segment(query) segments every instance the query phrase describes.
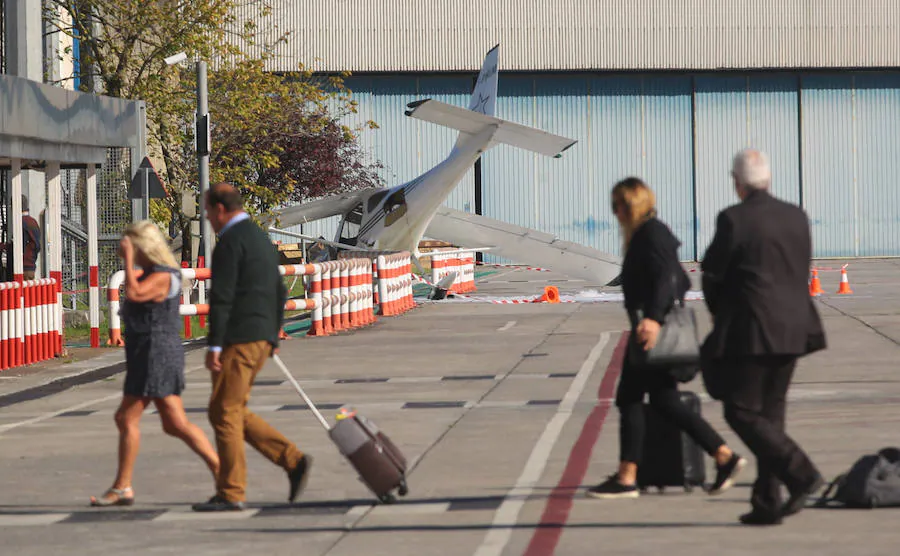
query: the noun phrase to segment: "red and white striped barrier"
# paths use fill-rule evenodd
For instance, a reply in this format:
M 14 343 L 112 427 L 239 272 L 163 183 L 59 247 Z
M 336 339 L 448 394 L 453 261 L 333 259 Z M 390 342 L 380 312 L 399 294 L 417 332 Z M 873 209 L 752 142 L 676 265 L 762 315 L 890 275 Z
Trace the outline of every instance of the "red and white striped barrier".
M 413 280 L 427 281 L 413 274 L 409 251 L 394 252 L 390 251 L 366 250 L 346 250 L 340 252 L 338 257 L 343 260 L 352 260 L 360 258 L 366 258 L 371 260 L 372 268 L 371 278 L 377 286 L 373 288 L 372 297 L 373 303 L 379 307 L 379 314 L 383 316 L 393 316 L 401 314 L 415 307 L 412 288 Z
M 125 345 L 121 332 L 120 307 L 120 288 L 124 285 L 125 275 L 125 270 L 119 270 L 113 274 L 107 286 L 107 299 L 109 303 L 109 335 L 107 345 L 120 347 Z M 186 280 L 207 280 L 211 278 L 211 270 L 206 268 L 181 268 L 182 278 Z M 190 288 L 185 286 L 182 290 L 182 304 L 186 306 L 190 298 Z M 190 319 L 185 317 L 184 329 L 186 337 L 191 338 Z M 136 269 L 137 276 L 141 276 L 144 270 Z
M 410 254 L 407 250 L 397 253 L 378 256 L 378 286 L 380 302 L 380 315 L 385 316 L 394 316 L 403 314 L 416 306 L 413 296 Z
M 320 336 L 368 325 L 375 322 L 373 296 L 372 267 L 369 259 L 348 259 L 315 264 L 278 266 L 281 276 L 309 276 L 309 299 L 287 300 L 284 310 L 310 310 L 312 323 L 308 335 Z M 124 282 L 124 269 L 113 274 L 107 287 L 107 297 L 109 301 L 109 334 L 108 345 L 123 346 L 124 342 L 121 332 L 121 323 L 119 314 L 120 300 L 120 289 Z M 182 292 L 183 300 L 178 313 L 185 318 L 185 335 L 190 338 L 190 316 L 206 317 L 209 313 L 209 305 L 204 303 L 192 304 L 186 302 L 190 300 L 189 288 Z M 181 270 L 183 279 L 203 281 L 212 279 L 210 268 L 185 268 Z
M 431 258 L 431 280 L 435 284 L 452 272 L 457 272 L 457 277 L 448 291 L 455 293 L 467 293 L 476 291 L 475 278 L 475 260 L 474 251 L 445 253 L 438 250 L 422 254 Z
M 288 310 L 298 310 L 311 309 L 313 313 L 311 326 L 308 335 L 315 336 L 329 335 L 337 332 L 367 325 L 375 322 L 371 265 L 368 259 L 359 258 L 304 265 L 283 265 L 282 275 L 310 275 L 309 294 L 312 298 L 304 301 L 296 300 L 297 308 Z
M 6 369 L 24 364 L 24 347 L 22 343 L 21 314 L 21 284 L 17 282 L 5 282 L 0 284 L 0 369 Z
M 51 359 L 61 353 L 62 321 L 60 314 L 59 299 L 56 279 L 38 279 L 20 283 L 16 282 L 8 282 L 0 284 L 0 370 Z

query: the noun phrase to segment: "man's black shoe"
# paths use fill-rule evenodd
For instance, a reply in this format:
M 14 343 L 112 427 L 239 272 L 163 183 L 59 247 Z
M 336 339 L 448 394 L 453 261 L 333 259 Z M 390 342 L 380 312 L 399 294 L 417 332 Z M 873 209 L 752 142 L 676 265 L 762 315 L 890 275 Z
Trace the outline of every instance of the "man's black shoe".
M 785 517 L 796 514 L 805 508 L 806 502 L 809 497 L 825 485 L 825 481 L 821 475 L 817 475 L 813 483 L 808 487 L 796 493 L 792 493 L 788 501 L 782 506 L 781 515 Z
M 756 510 L 754 510 L 746 514 L 741 515 L 739 519 L 742 524 L 758 526 L 781 525 L 783 519 L 779 516 Z
M 289 502 L 294 502 L 299 493 L 304 489 L 308 480 L 310 470 L 312 463 L 312 458 L 308 455 L 303 455 L 297 465 L 288 475 L 290 484 L 289 497 Z
M 192 506 L 193 511 L 201 512 L 239 511 L 243 511 L 245 507 L 244 501 L 232 502 L 221 497 L 217 494 L 204 503 L 197 503 Z

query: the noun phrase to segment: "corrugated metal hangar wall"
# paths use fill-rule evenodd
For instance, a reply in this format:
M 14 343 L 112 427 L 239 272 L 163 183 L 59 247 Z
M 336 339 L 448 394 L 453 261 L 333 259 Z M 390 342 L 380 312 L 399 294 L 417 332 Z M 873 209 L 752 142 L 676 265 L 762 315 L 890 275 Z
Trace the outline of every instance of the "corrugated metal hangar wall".
M 682 240 L 682 259 L 700 259 L 713 234 L 716 212 L 736 201 L 728 173 L 732 154 L 748 144 L 767 150 L 773 163 L 775 195 L 802 204 L 811 218 L 816 257 L 900 256 L 900 206 L 897 179 L 900 162 L 900 46 L 885 31 L 900 31 L 900 7 L 868 0 L 848 11 L 839 8 L 845 3 L 800 1 L 790 7 L 766 0 L 751 2 L 721 2 L 715 5 L 743 5 L 758 15 L 761 7 L 787 14 L 808 13 L 795 24 L 767 27 L 765 18 L 736 21 L 727 14 L 709 12 L 694 30 L 712 41 L 705 45 L 695 35 L 678 63 L 661 52 L 622 46 L 616 59 L 592 66 L 603 52 L 576 45 L 566 59 L 569 71 L 536 71 L 548 48 L 505 48 L 501 41 L 498 116 L 579 140 L 561 159 L 549 159 L 501 144 L 482 157 L 479 176 L 472 170 L 446 203 L 452 207 L 527 226 L 617 254 L 620 239 L 609 208 L 609 190 L 615 181 L 629 175 L 643 176 L 658 193 L 661 216 Z M 381 129 L 365 133 L 364 142 L 387 167 L 384 175 L 390 186 L 410 180 L 443 159 L 456 137 L 453 131 L 403 116 L 406 103 L 429 97 L 465 107 L 483 52 L 467 52 L 467 73 L 445 71 L 461 63 L 453 49 L 422 53 L 422 48 L 391 48 L 383 59 L 392 59 L 397 69 L 375 73 L 375 63 L 350 44 L 340 50 L 340 62 L 357 73 L 346 82 L 361 105 L 359 117 L 376 121 Z M 619 21 L 623 27 L 667 37 L 674 46 L 677 33 L 663 33 L 663 24 L 678 30 L 681 17 L 651 25 L 637 13 Z M 782 44 L 778 49 L 754 48 L 746 26 L 762 28 L 764 42 Z M 306 50 L 333 48 L 347 36 L 320 36 Z M 389 22 L 365 35 L 378 44 L 377 36 L 399 36 Z M 576 4 L 597 11 L 593 2 L 569 2 L 557 9 L 572 14 Z M 334 220 L 306 229 L 331 237 Z M 400 66 L 399 53 L 409 53 L 417 69 Z M 713 30 L 724 23 L 734 31 L 730 36 Z M 473 31 L 462 28 L 448 44 Z M 509 30 L 503 31 L 517 41 L 526 40 Z M 694 8 L 714 2 L 690 1 Z M 720 47 L 733 44 L 724 58 Z M 641 71 L 612 73 L 622 67 Z M 546 40 L 551 50 L 555 35 Z

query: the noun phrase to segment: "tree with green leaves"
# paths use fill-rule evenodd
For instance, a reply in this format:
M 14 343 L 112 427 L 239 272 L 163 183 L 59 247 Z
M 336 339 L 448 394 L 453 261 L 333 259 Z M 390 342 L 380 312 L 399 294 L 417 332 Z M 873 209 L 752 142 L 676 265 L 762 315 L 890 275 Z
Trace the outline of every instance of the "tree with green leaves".
M 192 67 L 167 65 L 163 59 L 179 52 L 210 62 L 208 99 L 211 124 L 210 182 L 229 181 L 242 189 L 250 212 L 261 217 L 280 205 L 340 191 L 382 185 L 377 172 L 379 164 L 369 161 L 358 145 L 357 136 L 363 128 L 376 126 L 370 121 L 351 127 L 341 122 L 356 112 L 356 104 L 343 83 L 346 74 L 320 78 L 300 66 L 285 77 L 264 71 L 265 61 L 279 44 L 291 39 L 287 34 L 262 41 L 254 20 L 272 11 L 267 0 L 47 0 L 44 16 L 57 30 L 79 40 L 80 52 L 77 74 L 83 89 L 111 96 L 147 101 L 148 154 L 163 163 L 162 175 L 171 197 L 153 202 L 150 215 L 161 224 L 172 222 L 189 238 L 190 219 L 181 208 L 184 194 L 192 200 L 199 189 L 194 142 L 195 75 Z

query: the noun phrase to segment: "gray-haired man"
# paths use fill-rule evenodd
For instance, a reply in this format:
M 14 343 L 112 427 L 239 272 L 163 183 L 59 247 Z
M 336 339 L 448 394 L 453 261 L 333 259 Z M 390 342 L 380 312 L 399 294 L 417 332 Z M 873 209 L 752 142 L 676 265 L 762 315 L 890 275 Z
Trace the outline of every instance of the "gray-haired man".
M 758 474 L 751 498 L 752 511 L 739 519 L 748 525 L 767 525 L 780 523 L 783 517 L 800 511 L 809 495 L 823 486 L 822 477 L 805 453 L 785 432 L 786 397 L 798 357 L 826 348 L 824 331 L 817 311 L 809 296 L 807 282 L 811 258 L 811 241 L 808 217 L 801 208 L 774 198 L 769 193 L 771 173 L 766 154 L 754 149 L 745 149 L 734 157 L 732 172 L 735 190 L 742 203 L 727 208 L 718 215 L 715 236 L 702 261 L 703 287 L 707 304 L 714 318 L 713 329 L 703 346 L 704 356 L 712 362 L 722 386 L 717 396 L 723 401 L 726 420 L 757 458 Z M 783 482 L 791 496 L 786 504 L 781 504 L 780 486 Z

